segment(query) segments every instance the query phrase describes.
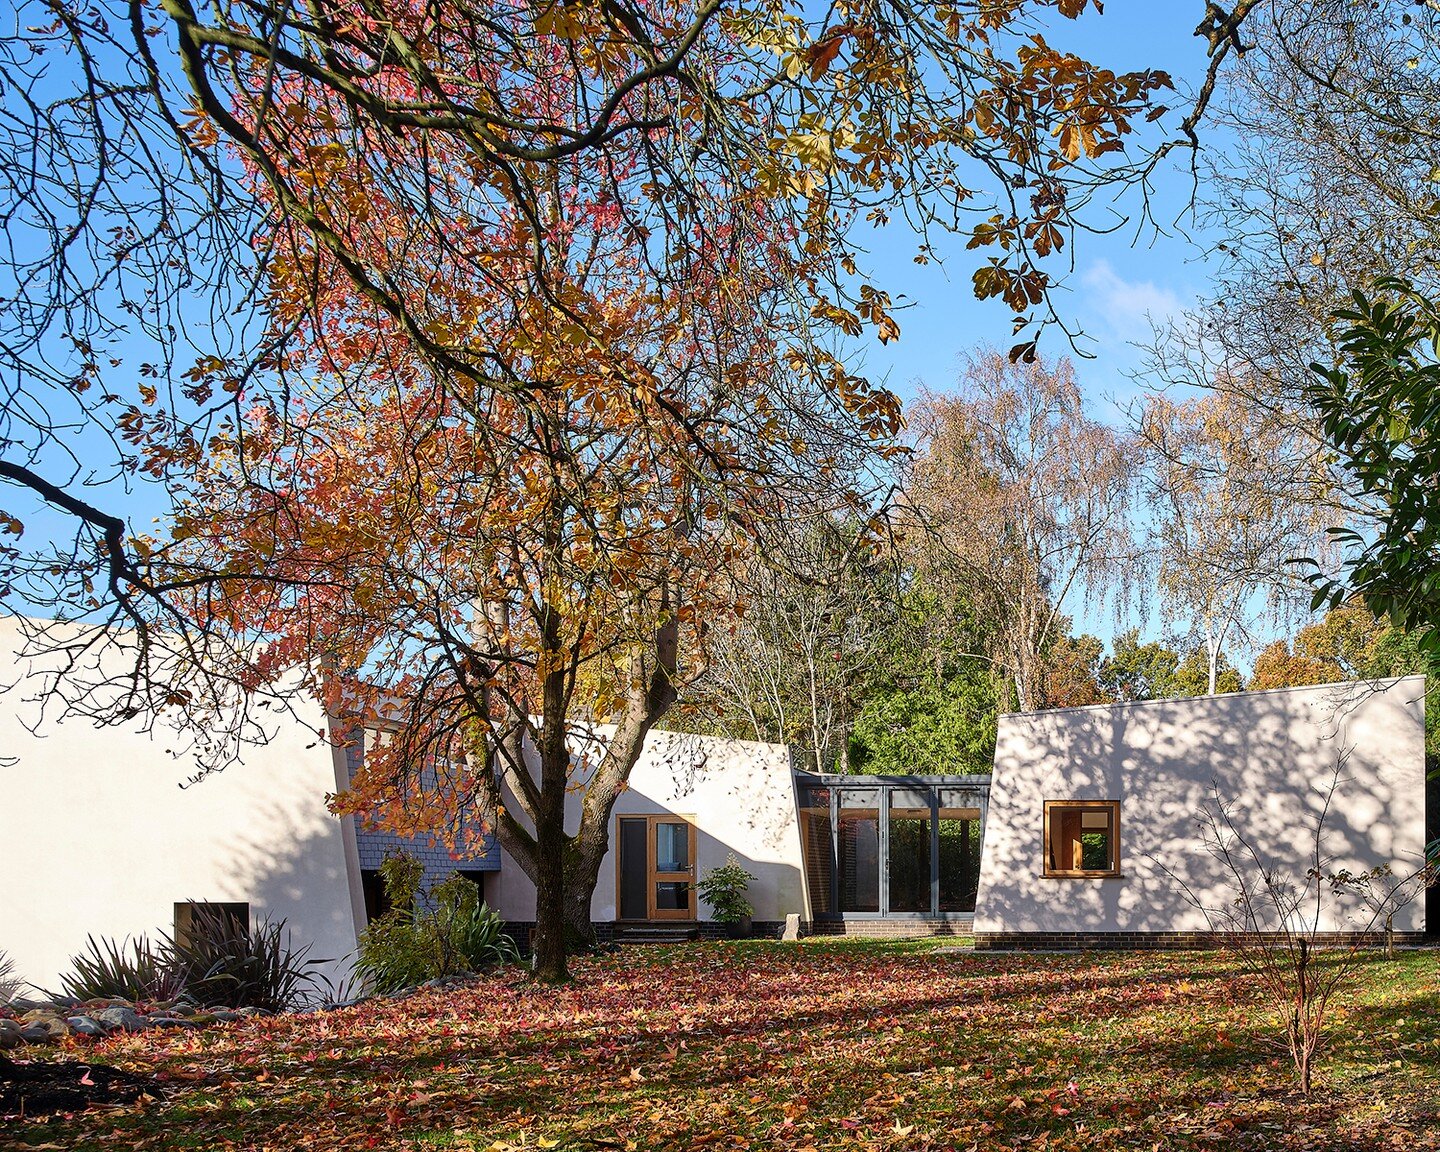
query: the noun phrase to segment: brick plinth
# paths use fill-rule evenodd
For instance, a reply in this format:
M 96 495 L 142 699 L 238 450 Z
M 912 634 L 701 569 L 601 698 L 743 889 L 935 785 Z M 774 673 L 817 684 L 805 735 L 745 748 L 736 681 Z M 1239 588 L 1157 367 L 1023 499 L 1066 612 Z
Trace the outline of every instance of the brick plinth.
M 973 921 L 969 918 L 959 919 L 899 919 L 818 921 L 808 927 L 810 935 L 900 939 L 944 936 L 967 936 L 971 934 Z
M 974 947 L 978 951 L 1065 950 L 1189 950 L 1211 949 L 1226 946 L 1227 937 L 1207 932 L 1116 932 L 1094 933 L 1072 932 L 981 932 L 974 935 Z M 1312 945 L 1323 948 L 1352 946 L 1358 944 L 1380 947 L 1384 942 L 1383 932 L 1321 932 L 1310 938 Z M 1423 933 L 1396 932 L 1395 942 L 1403 946 L 1423 943 Z M 1245 942 L 1258 944 L 1268 939 L 1263 934 L 1251 934 Z M 1270 942 L 1284 943 L 1283 935 L 1268 935 Z

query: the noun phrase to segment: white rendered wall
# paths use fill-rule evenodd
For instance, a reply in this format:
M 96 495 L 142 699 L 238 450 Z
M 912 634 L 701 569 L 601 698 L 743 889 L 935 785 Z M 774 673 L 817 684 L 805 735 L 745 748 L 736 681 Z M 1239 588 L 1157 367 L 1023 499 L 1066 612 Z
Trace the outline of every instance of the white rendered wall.
M 1153 932 L 1206 930 L 1206 918 L 1185 898 L 1181 880 L 1212 908 L 1230 901 L 1234 890 L 1214 856 L 1204 850 L 1197 819 L 1216 793 L 1231 807 L 1235 824 L 1274 865 L 1302 878 L 1312 857 L 1314 826 L 1341 755 L 1347 759 L 1325 823 L 1326 870 L 1391 865 L 1399 872 L 1419 868 L 1424 848 L 1424 678 L 1418 676 L 1367 684 L 1345 684 L 1001 716 L 975 919 L 975 932 Z M 1047 800 L 1120 800 L 1122 877 L 1111 879 L 1043 879 L 1043 804 Z M 1423 930 L 1423 902 L 1415 901 L 1396 918 L 1396 930 Z M 1328 907 L 1321 931 L 1350 931 L 1364 924 L 1343 921 Z
M 620 816 L 672 814 L 689 818 L 696 827 L 697 880 L 725 863 L 731 853 L 756 879 L 747 892 L 756 920 L 777 921 L 794 912 L 808 919 L 802 878 L 803 869 L 791 765 L 786 746 L 657 731 L 652 732 L 612 815 L 609 829 L 611 850 L 602 865 L 592 903 L 592 919 L 599 924 L 616 920 L 616 822 Z M 535 888 L 518 864 L 509 857 L 489 880 L 492 905 L 509 921 L 534 921 Z M 567 829 L 573 833 L 578 827 L 583 793 L 575 786 L 567 798 Z M 710 920 L 710 909 L 697 901 L 698 919 Z
M 311 957 L 334 960 L 324 971 L 334 979 L 346 974 L 356 943 L 355 913 L 341 821 L 327 812 L 326 795 L 336 790 L 336 752 L 316 738 L 326 721 L 318 702 L 299 705 L 300 719 L 276 719 L 274 740 L 246 752 L 242 762 L 187 788 L 179 786 L 196 770 L 191 757 L 172 758 L 166 747 L 182 744 L 162 730 L 148 736 L 137 728 L 98 728 L 86 720 L 46 721 L 35 734 L 26 729 L 37 715 L 32 667 L 17 660 L 18 638 L 14 621 L 0 619 L 0 948 L 10 953 L 22 978 L 54 991 L 70 957 L 82 949 L 87 935 L 119 937 L 173 930 L 173 904 L 184 900 L 247 901 L 253 917 L 286 918 L 296 944 L 312 942 Z

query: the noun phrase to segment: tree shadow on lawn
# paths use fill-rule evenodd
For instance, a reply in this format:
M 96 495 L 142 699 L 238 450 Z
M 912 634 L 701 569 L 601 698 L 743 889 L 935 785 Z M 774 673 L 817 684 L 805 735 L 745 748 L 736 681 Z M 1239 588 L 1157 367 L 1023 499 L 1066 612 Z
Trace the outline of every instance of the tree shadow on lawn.
M 252 1083 L 265 1065 L 233 1069 L 234 1091 L 205 1094 L 198 1112 L 181 1097 L 148 1113 L 134 1131 L 200 1122 L 206 1131 L 270 1132 L 304 1128 L 323 1100 L 354 1101 L 355 1127 L 399 1136 L 374 1117 L 382 1093 L 420 1080 L 444 1085 L 448 1098 L 434 1126 L 411 1114 L 402 1123 L 430 1131 L 463 1123 L 496 1126 L 521 1113 L 587 1123 L 659 1100 L 736 1098 L 743 1086 L 764 1086 L 777 1103 L 820 1084 L 824 1109 L 816 1117 L 833 1126 L 881 1082 L 913 1077 L 919 1094 L 943 1083 L 956 1089 L 954 1066 L 971 1065 L 958 1084 L 971 1095 L 932 1107 L 969 1121 L 1001 1125 L 1008 1131 L 1038 1118 L 1062 1127 L 1080 1120 L 1111 1127 L 1158 1103 L 1172 1113 L 1200 1111 L 1184 1124 L 1205 1122 L 1216 1091 L 1206 1080 L 1228 1077 L 1249 1085 L 1241 1099 L 1262 1125 L 1274 1110 L 1256 1103 L 1261 1071 L 1283 1092 L 1288 1069 L 1270 1067 L 1275 1053 L 1263 1024 L 1226 1021 L 1227 1045 L 1214 1045 L 1210 1020 L 1165 1031 L 1148 1026 L 1191 1003 L 1228 1004 L 1252 1016 L 1257 1009 L 1228 995 L 1239 968 L 1207 954 L 1202 965 L 1182 955 L 1169 956 L 1158 970 L 1076 956 L 1035 970 L 1016 960 L 1001 971 L 951 972 L 933 991 L 913 988 L 898 996 L 888 984 L 862 985 L 862 1002 L 825 1006 L 825 984 L 805 979 L 782 981 L 778 997 L 731 1021 L 706 1020 L 707 1005 L 693 1006 L 699 1021 L 682 1028 L 674 1000 L 644 1008 L 660 1026 L 607 1030 L 604 1011 L 584 1023 L 581 1037 L 561 1018 L 526 1032 L 506 1031 L 506 1012 L 523 1019 L 530 1007 L 563 995 L 584 1006 L 585 984 L 560 993 L 523 985 L 500 1013 L 485 1019 L 486 996 L 504 995 L 505 986 L 483 986 L 473 1006 L 434 993 L 391 1004 L 344 1010 L 327 1016 L 342 1040 L 313 1042 L 338 1054 L 299 1055 L 305 1020 L 274 1042 L 274 1082 L 260 1089 Z M 1071 1105 L 1063 1118 L 1034 1093 L 1055 1088 L 1055 1066 L 1072 1066 L 1083 1080 L 1103 1084 L 1108 1070 L 1120 1099 Z M 1414 1018 L 1417 997 L 1399 1003 L 1351 1008 L 1351 1019 L 1377 1031 Z M 1101 1015 L 1118 1021 L 1109 1036 L 1077 1051 L 1076 1032 Z M 929 965 L 905 966 L 892 979 L 897 988 L 926 975 Z M 997 1073 L 1014 1063 L 1041 1065 L 1040 1073 L 1002 1079 Z M 996 1092 L 1002 1085 L 1029 1101 L 1018 1111 Z M 636 983 L 653 983 L 654 968 L 627 968 Z M 617 1012 L 634 1001 L 608 981 Z M 838 989 L 866 972 L 831 971 Z M 370 1055 L 347 1055 L 372 1028 Z M 934 1080 L 940 1060 L 951 1060 L 949 1079 Z M 406 1013 L 409 1023 L 399 1032 L 385 1028 Z M 972 986 L 986 975 L 997 977 L 994 988 Z M 1372 1146 L 1331 1141 L 1326 1147 L 1346 1149 Z M 751 986 L 741 981 L 734 993 L 745 998 Z M 628 1079 L 635 1068 L 643 1068 L 643 1081 Z M 479 1019 L 482 1036 L 466 1024 Z

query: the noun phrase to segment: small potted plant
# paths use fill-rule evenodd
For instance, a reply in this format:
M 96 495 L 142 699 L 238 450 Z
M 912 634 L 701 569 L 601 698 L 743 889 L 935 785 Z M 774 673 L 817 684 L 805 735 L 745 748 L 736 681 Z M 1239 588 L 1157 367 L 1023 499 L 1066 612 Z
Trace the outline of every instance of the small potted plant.
M 742 867 L 732 853 L 728 858 L 726 864 L 711 871 L 697 884 L 699 896 L 712 910 L 714 920 L 726 925 L 728 935 L 732 938 L 748 937 L 751 931 L 754 909 L 745 897 L 749 883 L 757 879 Z

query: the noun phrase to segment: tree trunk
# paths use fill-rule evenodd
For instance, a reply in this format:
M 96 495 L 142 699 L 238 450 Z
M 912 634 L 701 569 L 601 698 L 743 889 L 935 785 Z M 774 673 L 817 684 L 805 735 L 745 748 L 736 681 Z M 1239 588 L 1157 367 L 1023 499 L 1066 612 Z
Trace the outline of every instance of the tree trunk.
M 539 790 L 517 778 L 514 783 L 529 795 L 519 806 L 528 809 L 535 829 L 533 839 L 509 815 L 500 818 L 501 840 L 536 886 L 535 928 L 532 943 L 534 975 L 540 982 L 557 983 L 569 979 L 567 956 L 573 949 L 594 947 L 595 931 L 590 919 L 591 900 L 601 866 L 609 848 L 609 825 L 613 807 L 643 749 L 646 734 L 677 699 L 673 681 L 679 629 L 672 615 L 657 627 L 653 654 L 643 653 L 635 658 L 629 702 L 585 791 L 578 830 L 572 838 L 565 832 L 565 799 L 569 785 L 570 758 L 565 713 L 564 683 L 558 673 L 547 677 L 544 686 L 545 706 L 536 740 L 540 771 Z
M 593 880 L 587 884 L 568 877 L 564 897 L 564 915 L 566 943 L 571 952 L 581 952 L 594 950 L 598 943 L 594 925 L 591 916 L 591 903 L 595 884 Z
M 532 945 L 534 975 L 542 983 L 561 983 L 569 978 L 565 937 L 566 913 L 563 856 L 564 844 L 554 844 L 552 835 L 537 835 L 538 853 L 536 883 L 536 917 Z
M 593 894 L 598 878 L 598 873 L 609 847 L 608 827 L 609 811 L 608 807 L 600 836 L 580 834 L 572 840 L 568 850 L 565 883 L 565 921 L 567 944 L 575 951 L 591 951 L 597 947 L 597 938 L 591 915 Z
M 545 983 L 558 983 L 568 979 L 565 921 L 566 868 L 569 842 L 565 829 L 565 799 L 569 778 L 570 756 L 566 733 L 564 705 L 565 680 L 561 672 L 551 672 L 543 682 L 544 705 L 537 750 L 540 762 L 539 801 L 534 811 L 537 874 L 532 877 L 536 884 L 536 914 L 535 937 L 532 943 L 536 978 Z M 555 650 L 554 636 L 547 635 L 547 649 Z

